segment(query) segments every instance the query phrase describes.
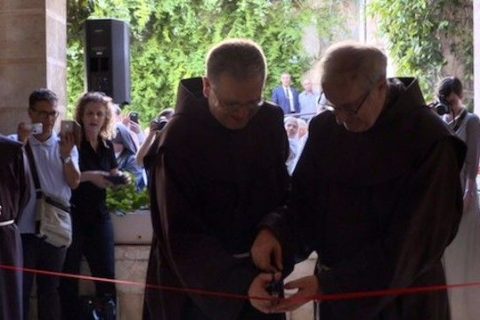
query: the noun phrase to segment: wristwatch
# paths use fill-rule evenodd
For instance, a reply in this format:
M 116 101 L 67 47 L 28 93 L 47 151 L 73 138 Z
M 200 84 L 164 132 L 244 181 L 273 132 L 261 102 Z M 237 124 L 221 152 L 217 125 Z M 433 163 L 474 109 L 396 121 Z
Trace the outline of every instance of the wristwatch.
M 70 163 L 72 160 L 71 156 L 68 156 L 64 158 L 62 156 L 61 159 L 64 165 Z

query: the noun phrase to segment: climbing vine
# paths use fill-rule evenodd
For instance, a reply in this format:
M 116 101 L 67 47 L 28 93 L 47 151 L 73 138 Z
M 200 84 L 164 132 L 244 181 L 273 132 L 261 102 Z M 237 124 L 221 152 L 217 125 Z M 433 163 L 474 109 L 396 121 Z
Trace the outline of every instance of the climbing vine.
M 86 18 L 112 18 L 124 20 L 129 23 L 131 30 L 131 57 L 132 103 L 129 107 L 141 113 L 143 121 L 151 119 L 161 110 L 174 105 L 177 86 L 180 79 L 187 77 L 204 75 L 204 56 L 213 43 L 229 37 L 245 37 L 253 39 L 263 47 L 269 64 L 269 76 L 265 93 L 268 99 L 273 87 L 277 85 L 282 72 L 289 71 L 300 86 L 299 77 L 311 67 L 312 61 L 315 57 L 307 54 L 303 49 L 302 40 L 305 27 L 315 25 L 322 40 L 331 41 L 334 32 L 338 32 L 342 22 L 335 8 L 342 3 L 337 0 L 325 1 L 324 5 L 310 6 L 310 1 L 279 0 L 275 1 L 257 0 L 155 0 L 78 0 L 69 2 L 68 77 L 69 108 L 73 107 L 80 94 L 84 91 L 83 36 L 81 29 Z
M 472 87 L 473 71 L 473 5 L 472 0 L 371 0 L 368 8 L 371 16 L 377 18 L 380 32 L 387 38 L 389 53 L 396 65 L 397 75 L 414 76 L 419 78 L 424 93 L 427 97 L 431 97 L 435 89 L 435 85 L 438 80 L 452 71 L 452 63 L 462 66 L 453 70 L 458 76 L 462 76 L 466 88 Z

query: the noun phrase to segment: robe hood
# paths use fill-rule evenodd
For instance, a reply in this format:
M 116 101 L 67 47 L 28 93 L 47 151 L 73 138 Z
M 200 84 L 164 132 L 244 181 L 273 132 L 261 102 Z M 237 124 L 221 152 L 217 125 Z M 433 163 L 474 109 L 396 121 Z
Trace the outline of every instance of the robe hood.
M 208 110 L 208 102 L 207 98 L 203 94 L 203 86 L 202 79 L 199 77 L 196 78 L 184 79 L 180 81 L 177 94 L 177 100 L 175 110 L 175 114 L 181 114 L 185 115 L 198 116 L 205 115 L 205 111 Z M 206 113 L 210 114 L 209 112 Z
M 373 185 L 400 175 L 411 168 L 427 154 L 434 144 L 442 139 L 457 139 L 459 151 L 463 150 L 463 145 L 444 124 L 441 119 L 426 106 L 416 79 L 412 78 L 389 79 L 389 98 L 386 106 L 372 128 L 362 133 L 354 133 L 337 124 L 333 113 L 329 111 L 324 112 L 313 119 L 310 127 L 309 138 L 315 141 L 313 145 L 322 147 L 313 151 L 320 161 L 316 163 L 330 163 L 333 165 L 317 169 L 324 178 L 343 183 L 348 183 L 354 185 Z

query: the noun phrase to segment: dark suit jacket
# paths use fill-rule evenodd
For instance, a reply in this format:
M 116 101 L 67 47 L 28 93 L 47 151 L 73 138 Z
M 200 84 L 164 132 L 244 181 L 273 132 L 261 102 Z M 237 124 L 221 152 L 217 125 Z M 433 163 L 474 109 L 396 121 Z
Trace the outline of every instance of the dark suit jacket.
M 272 101 L 276 104 L 281 107 L 285 115 L 291 113 L 290 108 L 289 99 L 286 97 L 285 92 L 283 86 L 279 86 L 274 89 L 272 96 Z M 299 101 L 299 94 L 297 90 L 290 86 L 290 90 L 293 96 L 294 106 L 295 110 L 295 114 L 300 112 Z

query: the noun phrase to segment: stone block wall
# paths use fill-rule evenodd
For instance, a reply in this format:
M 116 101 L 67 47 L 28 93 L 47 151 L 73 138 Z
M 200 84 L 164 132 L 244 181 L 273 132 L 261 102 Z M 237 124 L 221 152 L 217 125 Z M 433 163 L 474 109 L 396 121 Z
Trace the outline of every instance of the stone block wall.
M 61 113 L 65 111 L 66 99 L 66 0 L 51 0 L 47 1 L 29 0 L 0 0 L 0 84 L 0 134 L 15 133 L 17 125 L 20 121 L 27 121 L 28 96 L 34 89 L 46 87 L 56 92 L 59 97 L 59 106 Z

